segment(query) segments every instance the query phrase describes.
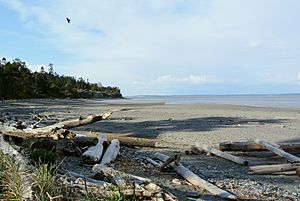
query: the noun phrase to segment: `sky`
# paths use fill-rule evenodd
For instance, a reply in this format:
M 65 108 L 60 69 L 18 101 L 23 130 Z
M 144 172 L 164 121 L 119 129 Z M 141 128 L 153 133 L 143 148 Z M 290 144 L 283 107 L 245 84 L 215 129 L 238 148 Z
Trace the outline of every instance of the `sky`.
M 53 62 L 55 72 L 59 74 L 81 77 L 95 83 L 101 82 L 105 86 L 118 86 L 124 96 L 141 95 L 188 95 L 231 94 L 255 94 L 300 93 L 300 0 L 157 0 L 5 0 L 0 0 L 0 56 L 9 59 L 19 58 L 26 63 L 29 68 L 36 70 Z M 71 23 L 67 23 L 66 17 L 71 18 Z

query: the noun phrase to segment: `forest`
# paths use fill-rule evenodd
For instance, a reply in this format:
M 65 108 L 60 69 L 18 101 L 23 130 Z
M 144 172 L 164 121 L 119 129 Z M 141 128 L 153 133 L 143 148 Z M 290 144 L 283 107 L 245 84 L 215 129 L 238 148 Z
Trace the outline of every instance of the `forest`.
M 11 61 L 7 61 L 5 57 L 0 60 L 0 100 L 13 99 L 23 99 L 46 98 L 123 98 L 119 88 L 109 86 L 105 87 L 100 84 L 90 83 L 81 77 L 77 78 L 71 76 L 59 75 L 54 71 L 53 64 L 49 64 L 46 69 L 42 65 L 39 72 L 33 72 L 25 65 L 27 64 L 19 59 L 15 59 Z

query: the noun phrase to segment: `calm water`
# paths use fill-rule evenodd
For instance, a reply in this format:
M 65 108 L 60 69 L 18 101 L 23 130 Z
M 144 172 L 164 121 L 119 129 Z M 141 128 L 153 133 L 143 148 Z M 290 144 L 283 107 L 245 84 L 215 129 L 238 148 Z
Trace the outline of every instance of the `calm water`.
M 296 108 L 300 108 L 300 94 L 295 94 L 291 95 L 210 95 L 206 96 L 202 95 L 196 96 L 136 96 L 126 97 L 129 99 L 117 100 L 113 101 L 122 102 L 132 101 L 137 102 L 164 102 L 167 104 L 181 104 L 204 103 L 211 103 L 224 104 L 241 105 L 254 106 L 273 107 Z

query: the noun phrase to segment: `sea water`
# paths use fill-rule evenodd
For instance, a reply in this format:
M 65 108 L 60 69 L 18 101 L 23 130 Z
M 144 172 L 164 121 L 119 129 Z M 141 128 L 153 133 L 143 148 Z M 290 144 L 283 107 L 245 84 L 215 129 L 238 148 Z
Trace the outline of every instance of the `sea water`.
M 282 94 L 278 95 L 173 95 L 165 96 L 155 95 L 131 96 L 119 101 L 126 102 L 163 102 L 167 104 L 186 104 L 205 103 L 209 104 L 212 103 L 219 104 L 242 105 L 248 106 L 269 107 L 295 108 L 300 108 L 300 94 Z

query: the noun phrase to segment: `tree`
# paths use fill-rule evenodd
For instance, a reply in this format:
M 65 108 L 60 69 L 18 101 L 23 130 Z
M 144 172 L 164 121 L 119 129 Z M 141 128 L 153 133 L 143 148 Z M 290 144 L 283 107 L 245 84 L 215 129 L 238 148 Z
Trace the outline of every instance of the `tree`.
M 60 76 L 54 72 L 53 64 L 49 63 L 49 69 L 47 73 L 42 65 L 39 72 L 32 72 L 26 67 L 26 63 L 21 61 L 20 59 L 15 59 L 12 61 L 8 61 L 7 62 L 5 58 L 0 61 L 0 98 L 3 99 L 46 98 L 63 98 L 67 97 L 76 98 L 88 98 L 93 97 L 94 92 L 99 92 L 107 97 L 122 97 L 119 89 L 115 87 L 103 87 L 102 84 L 100 88 L 96 83 L 89 83 L 88 78 L 86 82 L 85 79 L 81 77 L 77 80 L 75 77 L 67 76 Z

